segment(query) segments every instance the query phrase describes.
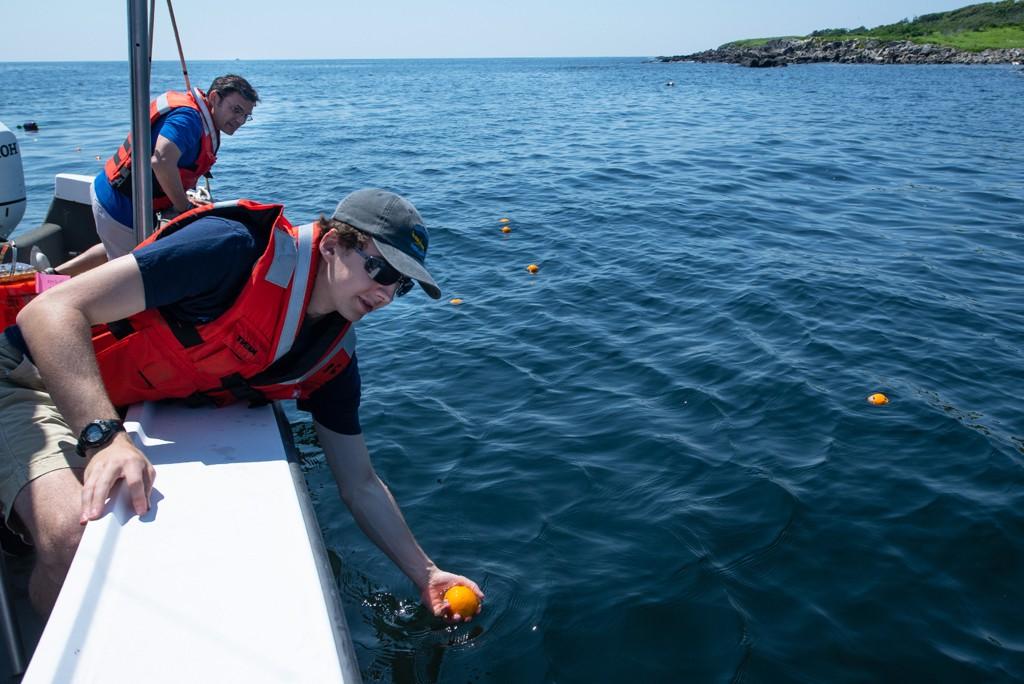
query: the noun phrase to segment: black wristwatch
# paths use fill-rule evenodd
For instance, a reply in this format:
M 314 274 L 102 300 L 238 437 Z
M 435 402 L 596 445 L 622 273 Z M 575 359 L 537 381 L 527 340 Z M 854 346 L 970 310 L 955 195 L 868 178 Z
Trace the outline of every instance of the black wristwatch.
M 85 457 L 87 449 L 95 449 L 104 446 L 110 442 L 118 431 L 124 431 L 123 421 L 110 419 L 100 419 L 88 423 L 81 431 L 76 448 L 78 455 Z

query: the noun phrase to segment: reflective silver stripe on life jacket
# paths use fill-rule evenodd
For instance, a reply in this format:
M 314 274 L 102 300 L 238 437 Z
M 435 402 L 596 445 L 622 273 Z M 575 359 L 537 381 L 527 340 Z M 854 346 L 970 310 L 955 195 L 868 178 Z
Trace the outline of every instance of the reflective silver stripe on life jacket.
M 350 325 L 348 329 L 341 339 L 336 342 L 325 356 L 302 376 L 294 379 L 280 381 L 275 384 L 284 385 L 300 384 L 313 375 L 334 359 L 340 351 L 344 351 L 350 359 L 354 353 L 356 345 L 356 333 L 354 325 Z
M 287 233 L 279 228 L 275 236 L 275 253 L 266 278 L 275 284 L 281 284 L 276 280 L 271 279 L 271 274 L 278 278 L 280 274 L 277 268 L 279 259 L 288 260 L 293 274 L 291 288 L 283 325 L 279 337 L 279 341 L 273 360 L 277 361 L 291 348 L 298 333 L 303 313 L 307 290 L 312 284 L 310 280 L 310 270 L 312 258 L 314 225 L 310 223 L 297 227 L 297 237 L 294 241 L 287 239 Z
M 212 151 L 215 157 L 218 151 L 220 142 L 219 132 L 214 125 L 213 119 L 207 107 L 204 99 L 198 88 L 193 89 L 191 94 L 199 109 L 203 123 L 204 129 L 211 139 Z
M 156 98 L 155 102 L 157 110 L 160 115 L 166 114 L 171 108 L 168 101 L 167 93 L 164 93 Z
M 273 237 L 274 255 L 265 277 L 267 281 L 283 289 L 287 288 L 294 273 L 298 256 L 296 241 L 278 229 L 273 229 Z

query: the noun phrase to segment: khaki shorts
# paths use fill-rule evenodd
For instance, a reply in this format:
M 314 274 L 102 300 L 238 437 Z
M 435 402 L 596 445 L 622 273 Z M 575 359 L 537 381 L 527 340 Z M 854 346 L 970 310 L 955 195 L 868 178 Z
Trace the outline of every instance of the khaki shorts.
M 109 261 L 132 251 L 137 244 L 137 237 L 133 227 L 124 225 L 109 215 L 97 198 L 94 189 L 94 185 L 90 184 L 90 193 L 93 215 L 97 234 L 105 248 Z
M 11 514 L 16 497 L 27 483 L 47 473 L 64 468 L 84 469 L 87 460 L 76 453 L 77 436 L 72 433 L 47 392 L 35 367 L 24 355 L 10 344 L 5 334 L 0 330 L 0 508 L 12 530 L 19 533 L 23 531 Z

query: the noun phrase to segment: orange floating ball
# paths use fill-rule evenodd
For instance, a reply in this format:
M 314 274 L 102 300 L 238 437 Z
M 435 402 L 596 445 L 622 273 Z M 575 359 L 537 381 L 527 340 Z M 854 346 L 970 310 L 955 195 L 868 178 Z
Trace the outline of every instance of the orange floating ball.
M 480 604 L 476 595 L 472 590 L 465 586 L 461 585 L 455 585 L 446 591 L 444 597 L 448 603 L 452 613 L 457 614 L 464 618 L 475 616 Z
M 499 223 L 501 223 L 505 224 L 510 223 L 510 219 L 504 217 L 499 219 Z
M 534 274 L 538 272 L 539 271 L 539 267 L 535 264 L 531 264 L 526 267 L 527 271 Z
M 875 393 L 867 397 L 868 402 L 873 405 L 883 405 L 889 403 L 889 398 L 885 394 L 881 393 Z
M 506 225 L 501 228 L 501 232 L 506 234 L 512 232 L 512 230 L 510 226 Z
M 460 305 L 463 303 L 463 299 L 459 298 L 453 298 L 450 300 L 450 304 L 455 305 Z

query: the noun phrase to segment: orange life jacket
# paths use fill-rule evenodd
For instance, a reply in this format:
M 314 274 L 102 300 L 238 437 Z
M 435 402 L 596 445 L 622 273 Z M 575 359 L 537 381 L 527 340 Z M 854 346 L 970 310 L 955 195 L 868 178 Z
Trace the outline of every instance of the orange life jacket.
M 219 133 L 214 124 L 206 94 L 194 87 L 191 93 L 185 93 L 173 91 L 166 92 L 150 103 L 150 125 L 154 125 L 159 118 L 178 108 L 186 107 L 197 111 L 202 121 L 203 129 L 199 150 L 195 163 L 189 167 L 178 167 L 183 189 L 195 188 L 198 180 L 210 170 L 216 161 L 216 155 L 219 148 Z M 132 141 L 130 133 L 124 142 L 106 163 L 104 169 L 106 178 L 113 188 L 130 197 L 132 192 L 131 175 L 131 159 Z M 153 182 L 153 210 L 158 211 L 171 207 L 172 203 L 154 175 Z
M 282 214 L 283 206 L 242 200 L 199 207 L 181 215 L 138 246 L 143 246 L 160 239 L 205 216 L 219 216 L 247 223 L 267 244 L 235 302 L 225 312 L 210 322 L 198 324 L 183 323 L 156 309 L 145 310 L 126 319 L 93 327 L 93 342 L 99 367 L 109 396 L 117 407 L 141 401 L 171 398 L 205 399 L 221 405 L 244 399 L 258 404 L 268 400 L 305 398 L 348 366 L 355 351 L 354 326 L 346 324 L 320 355 L 294 371 L 293 377 L 266 385 L 249 382 L 289 351 L 303 323 L 320 261 L 318 246 L 321 234 L 318 222 L 294 228 Z

